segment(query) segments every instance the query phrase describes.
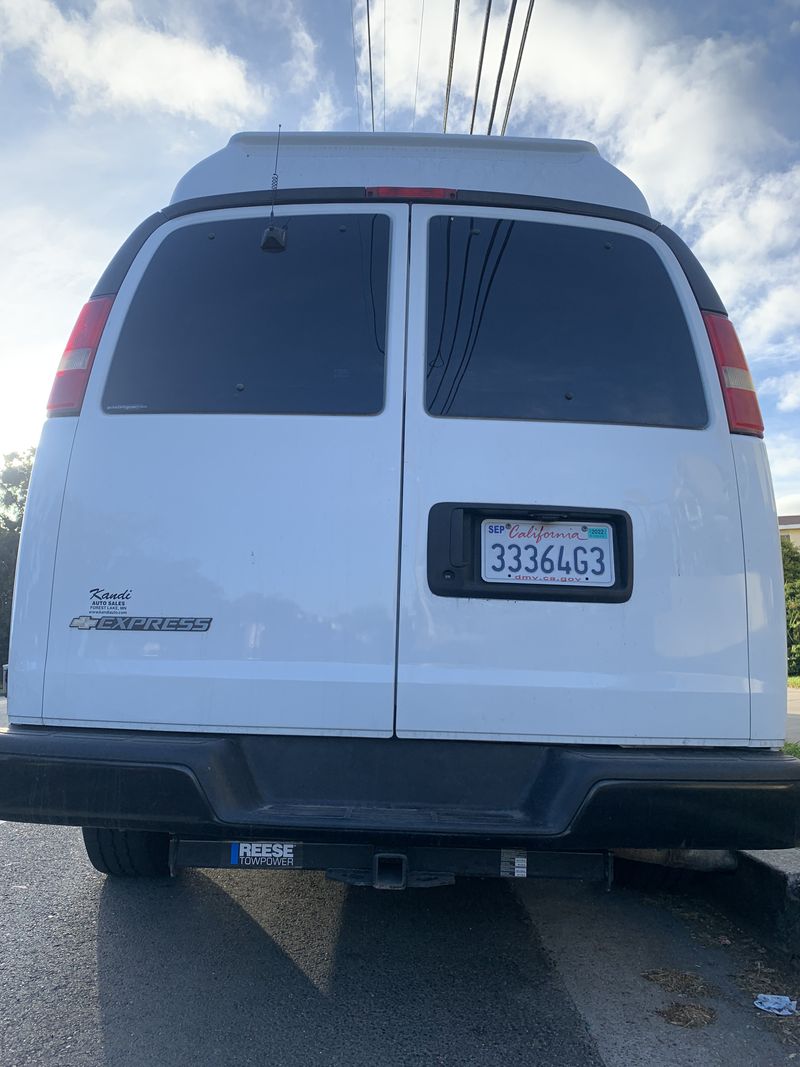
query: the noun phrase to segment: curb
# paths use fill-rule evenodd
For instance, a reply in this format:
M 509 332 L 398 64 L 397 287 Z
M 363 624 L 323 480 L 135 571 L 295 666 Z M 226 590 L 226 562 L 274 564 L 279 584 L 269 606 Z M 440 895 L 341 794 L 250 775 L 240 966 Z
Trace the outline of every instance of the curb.
M 792 955 L 800 955 L 800 847 L 795 849 L 737 852 L 738 866 L 735 872 L 711 876 L 707 884 L 714 900 L 749 926 L 757 928 L 763 939 L 777 949 Z

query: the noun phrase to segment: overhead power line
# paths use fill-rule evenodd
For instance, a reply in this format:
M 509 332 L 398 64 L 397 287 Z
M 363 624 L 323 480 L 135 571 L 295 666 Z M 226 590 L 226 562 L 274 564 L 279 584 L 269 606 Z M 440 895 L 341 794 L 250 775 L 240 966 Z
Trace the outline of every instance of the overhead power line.
M 375 130 L 374 101 L 373 72 L 372 61 L 371 31 L 370 12 L 370 0 L 366 0 L 367 28 L 368 49 L 369 63 L 370 96 L 371 114 L 371 127 L 373 133 Z
M 492 4 L 492 0 L 487 0 L 487 4 L 482 34 L 475 87 L 473 105 L 470 126 L 470 134 L 473 134 L 483 65 L 488 28 Z
M 454 8 L 453 21 L 451 35 L 451 43 L 448 70 L 443 121 L 443 132 L 446 132 L 453 72 L 458 23 L 460 0 L 454 0 Z
M 360 101 L 360 96 L 358 82 L 358 66 L 356 44 L 354 6 L 354 0 L 351 0 L 351 23 L 354 67 L 354 86 L 357 110 L 358 129 L 360 132 L 361 126 Z
M 535 0 L 530 0 L 521 38 L 517 59 L 504 117 L 501 130 L 501 136 L 505 135 L 510 113 L 525 46 Z
M 475 312 L 477 308 L 477 298 L 467 343 L 469 347 L 465 348 L 459 368 L 453 381 L 441 411 L 442 414 L 448 414 L 453 405 L 464 377 L 467 371 L 478 340 L 486 308 L 496 276 L 515 224 L 512 220 L 506 220 L 508 228 L 490 274 L 483 296 L 483 301 L 475 324 Z M 499 221 L 493 235 L 492 244 L 499 228 Z M 484 267 L 484 271 L 488 263 L 488 257 L 491 249 L 490 245 Z M 471 335 L 471 345 L 469 339 Z
M 416 74 L 414 100 L 414 107 L 412 123 L 412 133 L 415 127 L 418 89 L 420 67 L 422 38 L 423 30 L 425 6 L 425 0 L 422 0 L 418 45 L 418 54 Z
M 487 132 L 488 135 L 491 135 L 501 84 L 514 17 L 517 0 L 511 0 L 509 11 L 506 31 L 495 88 Z

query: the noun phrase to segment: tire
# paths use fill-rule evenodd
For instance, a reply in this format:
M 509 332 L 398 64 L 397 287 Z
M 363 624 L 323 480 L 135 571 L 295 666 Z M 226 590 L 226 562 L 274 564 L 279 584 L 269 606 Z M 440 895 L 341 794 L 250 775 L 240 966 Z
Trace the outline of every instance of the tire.
M 82 832 L 88 858 L 96 870 L 112 877 L 145 878 L 169 877 L 169 835 L 165 833 L 101 828 L 83 828 Z

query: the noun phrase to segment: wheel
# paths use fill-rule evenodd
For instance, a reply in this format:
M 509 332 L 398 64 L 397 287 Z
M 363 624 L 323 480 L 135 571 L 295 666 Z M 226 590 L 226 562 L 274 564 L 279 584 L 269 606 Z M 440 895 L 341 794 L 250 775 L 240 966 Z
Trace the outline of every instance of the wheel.
M 88 857 L 93 866 L 102 873 L 115 877 L 169 877 L 169 835 L 165 833 L 101 828 L 83 828 L 82 833 Z

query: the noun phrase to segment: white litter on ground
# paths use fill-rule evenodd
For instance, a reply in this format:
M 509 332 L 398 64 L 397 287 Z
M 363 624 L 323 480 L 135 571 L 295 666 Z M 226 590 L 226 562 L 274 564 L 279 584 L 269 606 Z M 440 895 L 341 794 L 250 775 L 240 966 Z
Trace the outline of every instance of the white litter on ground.
M 791 999 L 787 996 L 777 995 L 759 994 L 753 1002 L 755 1007 L 775 1015 L 782 1016 L 791 1016 L 797 1014 L 797 1001 Z

